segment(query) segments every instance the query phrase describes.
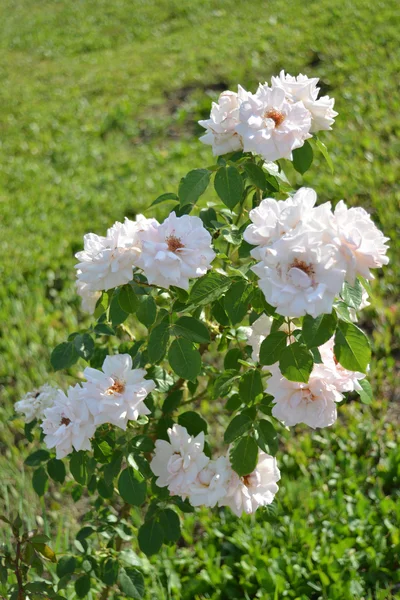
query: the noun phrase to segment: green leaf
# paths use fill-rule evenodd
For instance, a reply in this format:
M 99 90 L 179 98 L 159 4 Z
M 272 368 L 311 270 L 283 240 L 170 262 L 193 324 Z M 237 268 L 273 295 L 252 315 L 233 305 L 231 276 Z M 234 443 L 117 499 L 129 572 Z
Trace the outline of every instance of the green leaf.
M 78 598 L 83 598 L 89 593 L 91 585 L 90 578 L 89 574 L 84 574 L 75 581 L 75 586 L 74 584 L 76 595 L 77 593 Z
M 233 470 L 240 476 L 244 476 L 253 472 L 256 467 L 258 458 L 258 447 L 254 438 L 250 436 L 244 436 L 235 442 L 230 452 L 230 460 Z
M 275 331 L 267 336 L 262 342 L 260 347 L 259 360 L 260 364 L 265 365 L 271 365 L 279 361 L 282 352 L 287 345 L 287 341 L 288 337 L 286 333 L 282 331 Z
M 124 501 L 131 505 L 139 506 L 145 502 L 147 489 L 146 482 L 138 479 L 133 468 L 132 467 L 128 467 L 122 471 L 118 481 L 118 489 L 120 494 Z
M 234 325 L 242 321 L 249 309 L 250 300 L 253 290 L 253 286 L 244 280 L 241 280 L 234 284 L 233 284 L 227 292 L 224 299 L 224 308 L 233 326 Z
M 76 560 L 74 556 L 62 556 L 58 561 L 56 569 L 57 576 L 60 578 L 68 574 L 72 574 L 75 570 L 76 566 Z
M 192 204 L 196 203 L 198 199 L 206 190 L 210 182 L 211 172 L 206 169 L 196 169 L 189 172 L 186 176 L 181 179 L 178 192 L 181 206 L 188 204 Z
M 150 363 L 154 364 L 160 361 L 165 355 L 169 339 L 169 319 L 165 318 L 163 321 L 153 328 L 150 334 L 147 348 L 149 361 Z
M 196 436 L 203 431 L 206 435 L 208 426 L 206 421 L 197 413 L 193 411 L 187 411 L 178 416 L 178 421 L 179 425 L 185 427 L 191 436 Z
M 263 387 L 260 373 L 257 369 L 252 369 L 243 374 L 241 378 L 239 384 L 239 394 L 242 401 L 249 403 L 253 401 L 257 396 L 263 392 Z
M 359 281 L 356 278 L 354 286 L 350 286 L 347 282 L 344 283 L 343 288 L 340 295 L 346 305 L 358 311 L 360 304 L 361 306 L 363 289 Z
M 82 451 L 77 452 L 75 451 L 72 455 L 69 462 L 70 471 L 75 480 L 81 485 L 85 485 L 87 481 L 87 461 L 85 453 Z
M 330 169 L 332 174 L 333 174 L 334 170 L 334 168 L 332 160 L 330 156 L 327 148 L 325 144 L 318 139 L 318 138 L 314 136 L 313 140 L 316 146 L 320 152 L 321 152 L 325 159 Z
M 334 334 L 337 324 L 337 317 L 334 312 L 331 314 L 322 314 L 315 318 L 311 317 L 310 315 L 306 315 L 303 320 L 302 331 L 302 335 L 309 349 L 320 346 L 329 340 Z
M 52 562 L 55 563 L 57 562 L 56 556 L 54 552 L 49 546 L 44 543 L 39 543 L 31 542 L 36 551 L 40 553 L 43 557 Z
M 240 371 L 240 366 L 239 359 L 243 358 L 241 348 L 231 348 L 225 356 L 224 361 L 224 369 L 229 370 Z
M 149 208 L 157 205 L 164 202 L 169 201 L 177 201 L 179 200 L 178 196 L 174 193 L 164 193 L 158 197 L 151 203 Z
M 274 192 L 274 188 L 269 184 L 266 174 L 263 169 L 252 162 L 247 162 L 243 165 L 247 176 L 252 184 L 258 188 L 264 191 L 269 190 Z
M 122 309 L 119 302 L 119 298 L 121 290 L 120 289 L 116 289 L 111 300 L 109 311 L 109 319 L 113 327 L 115 327 L 123 323 L 128 317 L 129 313 Z
M 358 380 L 359 383 L 362 388 L 362 390 L 358 391 L 359 396 L 362 403 L 368 405 L 372 403 L 373 399 L 373 393 L 371 385 L 367 379 L 361 379 L 363 380 Z
M 207 229 L 211 229 L 214 230 L 215 228 L 213 221 L 217 221 L 217 215 L 215 209 L 211 207 L 207 207 L 209 208 L 203 209 L 201 210 L 199 215 L 204 225 Z
M 103 561 L 100 576 L 102 582 L 109 586 L 111 586 L 115 584 L 117 580 L 119 572 L 119 566 L 118 561 L 110 558 Z
M 138 541 L 140 549 L 148 556 L 152 555 L 158 552 L 161 547 L 163 542 L 164 536 L 163 530 L 161 526 L 156 520 L 152 519 L 153 520 L 146 521 L 140 528 L 138 534 Z
M 50 454 L 47 450 L 43 449 L 39 449 L 31 454 L 25 459 L 24 464 L 27 466 L 35 467 L 40 465 L 41 463 L 46 461 L 50 458 Z
M 268 420 L 262 419 L 256 426 L 256 439 L 257 443 L 261 450 L 274 457 L 278 449 L 278 440 L 277 433 L 273 425 Z
M 313 359 L 311 354 L 307 348 L 303 346 L 298 342 L 289 345 L 282 351 L 279 362 L 279 367 L 282 374 L 285 378 L 291 381 L 307 383 L 313 367 Z
M 168 359 L 171 367 L 176 374 L 184 379 L 191 380 L 193 381 L 200 374 L 202 363 L 200 354 L 190 341 L 182 338 L 177 338 L 172 343 L 169 349 L 168 355 Z
M 250 430 L 252 426 L 253 420 L 247 413 L 241 413 L 234 417 L 229 424 L 225 432 L 224 436 L 224 440 L 228 445 L 232 442 L 238 437 L 242 436 L 242 435 Z
M 141 600 L 143 598 L 145 590 L 145 585 L 144 578 L 141 572 L 134 568 L 126 568 L 121 570 L 118 580 L 121 589 L 125 596 L 129 598 L 133 598 L 137 600 Z
M 88 362 L 93 354 L 95 348 L 95 344 L 93 338 L 87 333 L 83 333 L 85 334 L 80 334 L 75 337 L 73 341 L 76 350 L 79 356 Z
M 76 350 L 74 342 L 64 342 L 55 347 L 51 355 L 50 361 L 53 368 L 55 370 L 67 369 L 77 362 L 79 356 Z
M 181 316 L 171 328 L 171 332 L 173 335 L 182 337 L 190 341 L 198 343 L 210 343 L 210 335 L 206 325 L 194 317 Z
M 100 478 L 97 482 L 97 490 L 99 494 L 102 498 L 108 499 L 112 497 L 114 492 L 113 485 L 105 481 L 105 478 Z
M 127 314 L 132 314 L 136 312 L 138 305 L 138 299 L 136 295 L 131 286 L 128 284 L 122 287 L 118 296 L 118 300 L 120 308 Z
M 40 467 L 34 471 L 32 478 L 32 484 L 35 491 L 39 497 L 43 496 L 45 492 L 47 483 L 48 481 L 48 477 L 44 467 Z
M 335 336 L 334 347 L 334 353 L 336 358 L 343 367 L 351 371 L 358 371 L 365 374 L 371 359 L 371 350 L 368 338 L 358 327 L 351 323 L 339 320 Z
M 213 392 L 213 400 L 227 395 L 231 389 L 235 381 L 239 379 L 239 376 L 236 370 L 230 370 L 223 373 L 214 381 Z
M 66 469 L 63 461 L 53 458 L 47 464 L 47 471 L 50 477 L 56 482 L 63 483 L 65 479 L 66 475 Z
M 293 165 L 296 171 L 303 175 L 310 167 L 312 163 L 313 159 L 313 152 L 312 147 L 308 141 L 305 141 L 303 146 L 294 150 L 293 151 Z
M 189 306 L 185 309 L 188 310 L 193 306 L 201 306 L 210 304 L 221 296 L 230 286 L 232 282 L 231 279 L 221 274 L 214 271 L 209 271 L 206 275 L 197 280 L 193 286 L 189 298 Z
M 215 176 L 214 185 L 216 191 L 221 200 L 231 210 L 241 201 L 243 193 L 243 180 L 237 168 L 233 166 L 229 166 L 227 167 L 221 167 L 217 172 Z
M 145 296 L 142 296 L 138 299 L 139 301 L 138 307 L 136 313 L 137 319 L 149 329 L 156 319 L 157 307 L 155 301 L 153 297 L 149 295 Z
M 171 509 L 167 508 L 160 511 L 158 515 L 159 522 L 163 530 L 165 540 L 169 542 L 177 542 L 181 535 L 180 521 L 178 516 L 176 512 Z

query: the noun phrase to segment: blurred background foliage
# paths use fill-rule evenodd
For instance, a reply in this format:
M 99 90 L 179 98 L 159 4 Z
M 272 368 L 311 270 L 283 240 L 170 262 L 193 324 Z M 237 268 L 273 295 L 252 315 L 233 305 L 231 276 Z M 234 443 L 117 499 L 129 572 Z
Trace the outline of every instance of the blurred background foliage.
M 284 435 L 279 460 L 282 472 L 281 489 L 271 510 L 240 520 L 223 511 L 213 516 L 207 511 L 186 517 L 183 540 L 150 561 L 126 549 L 126 560 L 145 569 L 149 598 L 216 599 L 400 598 L 400 484 L 399 383 L 395 373 L 399 363 L 398 255 L 400 138 L 399 112 L 400 16 L 397 0 L 276 1 L 245 0 L 112 0 L 42 0 L 2 0 L 0 7 L 0 278 L 0 509 L 7 514 L 17 507 L 29 527 L 39 526 L 52 536 L 54 549 L 61 555 L 73 542 L 86 501 L 65 505 L 62 489 L 50 488 L 43 502 L 36 497 L 22 462 L 33 446 L 25 440 L 21 420 L 11 421 L 13 402 L 35 386 L 49 380 L 67 386 L 80 371 L 55 376 L 48 361 L 51 349 L 87 321 L 74 292 L 74 253 L 82 246 L 82 235 L 91 230 L 101 235 L 112 222 L 145 210 L 161 192 L 176 191 L 180 178 L 191 168 L 212 165 L 211 150 L 198 142 L 198 119 L 207 117 L 212 100 L 223 90 L 240 84 L 251 90 L 281 70 L 320 77 L 322 92 L 335 97 L 339 116 L 332 132 L 324 136 L 335 166 L 333 176 L 319 155 L 304 180 L 318 191 L 320 202 L 342 198 L 371 212 L 377 225 L 391 238 L 391 261 L 373 284 L 373 306 L 363 312 L 361 325 L 372 338 L 374 360 L 370 372 L 376 398 L 370 407 L 352 401 L 341 407 L 338 423 L 329 430 L 313 432 L 300 425 Z M 303 181 L 289 168 L 290 180 L 299 186 Z M 204 401 L 200 409 L 206 413 L 216 409 Z M 0 539 L 6 540 L 10 533 L 0 525 Z M 167 208 L 158 208 L 157 217 L 165 217 Z M 220 406 L 218 412 L 225 419 L 230 415 Z M 126 546 L 137 549 L 134 539 Z M 209 191 L 201 205 L 213 196 Z

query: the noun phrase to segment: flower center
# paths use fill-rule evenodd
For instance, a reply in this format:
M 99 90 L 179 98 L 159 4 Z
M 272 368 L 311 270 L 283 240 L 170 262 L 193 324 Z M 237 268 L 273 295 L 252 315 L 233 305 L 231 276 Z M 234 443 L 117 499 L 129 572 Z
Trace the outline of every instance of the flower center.
M 285 115 L 280 111 L 272 108 L 267 111 L 264 115 L 265 119 L 266 118 L 272 119 L 275 123 L 275 127 L 277 127 L 282 124 L 282 123 L 285 119 Z
M 63 416 L 61 420 L 60 425 L 63 425 L 68 426 L 71 422 L 72 421 L 68 418 L 64 416 Z
M 168 250 L 172 252 L 175 252 L 180 249 L 185 247 L 183 243 L 182 245 L 181 239 L 172 234 L 166 238 L 166 241 L 168 246 Z
M 306 389 L 302 389 L 301 394 L 302 392 L 302 400 L 306 402 L 307 403 L 312 402 L 316 399 L 315 398 L 311 391 L 307 388 Z
M 125 383 L 117 380 L 115 380 L 112 386 L 111 386 L 106 390 L 106 394 L 108 395 L 112 395 L 116 393 L 121 394 L 125 391 Z
M 291 263 L 291 268 L 296 268 L 302 271 L 308 275 L 310 277 L 312 277 L 315 273 L 313 266 L 310 264 L 308 264 L 304 261 L 295 258 L 292 264 Z

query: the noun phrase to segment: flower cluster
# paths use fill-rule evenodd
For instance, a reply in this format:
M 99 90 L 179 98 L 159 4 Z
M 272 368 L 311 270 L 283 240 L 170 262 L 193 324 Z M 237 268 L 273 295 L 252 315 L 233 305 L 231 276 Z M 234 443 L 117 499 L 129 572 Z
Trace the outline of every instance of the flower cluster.
M 204 143 L 212 145 L 213 155 L 221 155 L 232 151 L 241 150 L 259 155 L 269 162 L 283 158 L 292 159 L 292 151 L 303 146 L 304 142 L 316 132 L 330 129 L 337 114 L 334 110 L 334 100 L 326 96 L 319 98 L 318 78 L 309 78 L 301 74 L 295 78 L 282 71 L 278 77 L 272 77 L 271 84 L 260 84 L 255 94 L 248 92 L 239 85 L 238 92 L 226 91 L 221 94 L 217 103 L 213 103 L 210 119 L 198 121 L 208 132 L 199 139 Z
M 370 270 L 388 263 L 386 239 L 374 224 L 368 213 L 361 208 L 348 208 L 341 200 L 333 213 L 329 202 L 316 207 L 316 192 L 310 188 L 302 188 L 283 202 L 268 197 L 256 208 L 250 211 L 251 223 L 244 232 L 244 239 L 249 243 L 256 246 L 250 253 L 259 262 L 252 268 L 259 278 L 259 285 L 268 303 L 275 307 L 278 314 L 294 318 L 308 314 L 314 317 L 326 313 L 331 313 L 335 298 L 340 294 L 344 281 L 354 285 L 356 275 L 369 279 L 374 278 Z
M 157 477 L 156 483 L 160 487 L 167 487 L 171 495 L 177 495 L 184 499 L 188 498 L 192 506 L 229 506 L 237 516 L 241 516 L 243 512 L 249 514 L 254 513 L 258 507 L 271 504 L 278 489 L 277 482 L 280 478 L 280 472 L 276 463 L 276 459 L 260 450 L 257 465 L 254 471 L 244 477 L 239 477 L 232 468 L 228 457 L 222 456 L 214 460 L 207 457 L 204 451 L 204 432 L 200 433 L 194 437 L 189 435 L 186 428 L 176 424 L 168 430 L 169 442 L 164 440 L 157 440 L 154 455 L 150 465 L 153 472 Z
M 154 381 L 145 379 L 146 373 L 145 369 L 132 369 L 132 356 L 125 354 L 105 357 L 101 371 L 93 368 L 86 368 L 84 372 L 87 381 L 80 385 L 70 386 L 66 394 L 60 389 L 39 416 L 44 419 L 41 426 L 45 435 L 45 442 L 48 448 L 56 448 L 57 458 L 62 458 L 71 453 L 73 448 L 78 451 L 91 449 L 90 441 L 99 425 L 106 423 L 110 423 L 125 430 L 129 420 L 136 421 L 140 415 L 150 414 L 144 400 L 155 387 Z
M 211 236 L 204 227 L 200 218 L 187 215 L 178 218 L 173 211 L 161 225 L 154 219 L 147 219 L 139 214 L 135 222 L 126 218 L 124 223 L 117 222 L 109 229 L 105 237 L 90 233 L 84 236 L 84 250 L 77 253 L 77 290 L 83 301 L 82 307 L 89 312 L 93 312 L 101 291 L 112 289 L 132 281 L 133 269 L 141 269 L 150 284 L 168 289 L 172 285 L 186 290 L 189 286 L 189 278 L 199 278 L 206 273 L 216 253 L 211 249 Z
M 46 384 L 28 393 L 20 400 L 15 403 L 14 407 L 16 412 L 24 415 L 25 421 L 26 423 L 30 423 L 36 419 L 40 421 L 43 417 L 45 409 L 46 409 L 52 406 L 58 393 L 57 389 L 47 384 Z
M 277 364 L 267 367 L 272 376 L 267 380 L 266 392 L 274 397 L 274 405 L 272 409 L 272 415 L 287 426 L 293 426 L 299 423 L 303 423 L 313 428 L 327 427 L 333 424 L 337 418 L 336 403 L 341 402 L 345 392 L 359 391 L 362 389 L 359 381 L 365 378 L 365 374 L 347 370 L 340 365 L 334 355 L 334 340 L 332 338 L 318 348 L 322 362 L 314 364 L 308 383 L 295 382 L 289 380 L 283 376 Z M 261 343 L 269 334 L 271 330 L 272 318 L 262 314 L 247 331 L 248 341 L 252 348 L 252 359 L 258 363 Z M 285 322 L 278 330 L 288 332 L 288 326 Z M 291 339 L 288 335 L 288 344 Z

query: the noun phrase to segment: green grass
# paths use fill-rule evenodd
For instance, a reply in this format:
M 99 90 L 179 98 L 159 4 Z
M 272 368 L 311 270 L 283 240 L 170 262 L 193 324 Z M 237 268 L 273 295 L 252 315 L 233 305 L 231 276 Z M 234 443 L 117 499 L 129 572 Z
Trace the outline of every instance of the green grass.
M 74 254 L 81 246 L 84 232 L 102 232 L 116 220 L 144 210 L 160 193 L 176 190 L 180 177 L 193 167 L 201 167 L 214 162 L 209 149 L 198 142 L 197 119 L 204 118 L 221 88 L 239 83 L 252 89 L 284 67 L 289 73 L 321 77 L 324 91 L 335 97 L 339 116 L 332 132 L 324 136 L 336 168 L 333 177 L 320 156 L 304 179 L 318 191 L 320 201 L 345 199 L 370 211 L 376 222 L 391 239 L 391 262 L 374 284 L 374 308 L 365 311 L 363 325 L 372 338 L 375 359 L 371 371 L 376 399 L 373 409 L 353 405 L 341 409 L 343 423 L 320 435 L 297 427 L 281 451 L 283 480 L 274 517 L 265 522 L 262 516 L 239 521 L 227 515 L 188 518 L 183 547 L 164 551 L 161 581 L 154 580 L 154 597 L 211 598 L 389 598 L 396 593 L 399 515 L 394 506 L 399 497 L 398 383 L 395 374 L 399 353 L 398 309 L 395 305 L 399 271 L 398 261 L 400 137 L 398 76 L 400 37 L 397 2 L 390 0 L 371 3 L 366 0 L 328 2 L 280 1 L 200 1 L 58 1 L 4 0 L 0 6 L 0 201 L 2 250 L 0 300 L 0 503 L 7 512 L 18 506 L 30 527 L 43 524 L 43 508 L 31 490 L 29 473 L 22 466 L 30 445 L 23 439 L 21 421 L 10 422 L 13 402 L 33 387 L 49 379 L 66 385 L 73 377 L 50 373 L 49 351 L 85 320 L 74 292 Z M 45 501 L 51 517 L 44 525 L 56 536 L 58 522 L 58 548 L 63 552 L 76 529 L 81 506 L 64 507 L 60 492 L 52 489 Z M 292 181 L 300 185 L 300 177 L 289 171 Z M 155 569 L 148 567 L 149 581 Z

